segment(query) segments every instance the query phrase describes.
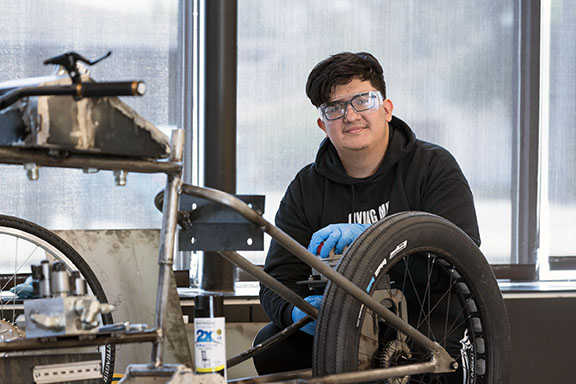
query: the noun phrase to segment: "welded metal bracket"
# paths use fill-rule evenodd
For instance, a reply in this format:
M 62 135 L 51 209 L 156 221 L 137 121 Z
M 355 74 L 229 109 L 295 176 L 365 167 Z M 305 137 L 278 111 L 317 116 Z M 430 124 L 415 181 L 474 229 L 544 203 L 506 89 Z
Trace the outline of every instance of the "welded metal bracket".
M 263 231 L 236 211 L 229 207 L 198 197 L 182 194 L 180 198 L 179 214 L 182 227 L 179 232 L 179 249 L 183 251 L 192 251 L 196 250 L 211 251 L 263 250 Z M 264 211 L 265 195 L 235 195 L 261 216 Z

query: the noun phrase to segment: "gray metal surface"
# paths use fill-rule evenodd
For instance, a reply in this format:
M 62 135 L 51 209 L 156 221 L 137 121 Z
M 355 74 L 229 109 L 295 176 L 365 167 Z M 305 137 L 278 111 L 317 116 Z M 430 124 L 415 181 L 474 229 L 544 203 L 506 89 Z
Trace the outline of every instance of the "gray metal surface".
M 72 296 L 60 297 L 30 300 L 24 301 L 24 309 L 26 320 L 26 338 L 33 338 L 70 335 L 91 334 L 98 332 L 98 327 L 87 328 L 82 326 L 80 319 L 82 314 L 76 311 L 79 303 L 85 306 L 83 302 L 95 303 L 97 307 L 100 303 L 93 297 L 85 296 L 82 297 Z
M 86 361 L 70 363 L 35 366 L 33 369 L 33 373 L 34 383 L 38 384 L 51 383 L 58 383 L 68 381 L 83 381 L 102 378 L 101 369 L 101 360 L 92 360 L 90 361 Z
M 144 230 L 92 230 L 58 231 L 57 233 L 79 252 L 94 272 L 103 287 L 109 302 L 115 305 L 116 311 L 111 314 L 115 322 L 128 321 L 135 323 L 144 323 L 153 328 L 154 321 L 156 282 L 158 274 L 158 251 L 160 243 L 160 231 L 150 229 Z M 116 350 L 115 372 L 123 372 L 128 364 L 149 362 L 152 344 L 127 344 Z M 170 351 L 166 351 L 170 362 L 175 362 Z M 158 336 L 154 334 L 147 340 L 152 341 Z
M 22 99 L 12 106 L 0 112 L 0 145 L 30 148 L 42 148 L 59 151 L 105 155 L 114 155 L 143 158 L 167 158 L 170 153 L 169 139 L 165 134 L 116 97 L 88 98 L 77 100 L 70 96 L 35 96 Z M 71 83 L 70 79 L 63 78 L 40 83 L 41 86 L 66 85 Z M 85 76 L 85 82 L 90 82 L 89 77 Z

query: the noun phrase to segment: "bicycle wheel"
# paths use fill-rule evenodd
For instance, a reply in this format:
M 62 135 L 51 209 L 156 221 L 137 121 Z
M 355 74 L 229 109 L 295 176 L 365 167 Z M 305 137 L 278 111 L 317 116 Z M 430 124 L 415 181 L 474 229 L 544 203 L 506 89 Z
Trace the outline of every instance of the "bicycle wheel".
M 507 314 L 499 288 L 489 265 L 478 248 L 463 231 L 443 218 L 420 212 L 407 212 L 394 215 L 368 228 L 347 251 L 337 267 L 337 271 L 382 303 L 429 338 L 440 343 L 459 364 L 458 370 L 452 373 L 415 375 L 381 380 L 382 383 L 509 383 L 511 372 L 511 344 Z M 318 322 L 314 347 L 313 371 L 316 376 L 400 365 L 430 360 L 430 354 L 403 334 L 387 326 L 386 322 L 334 284 L 328 283 Z
M 67 243 L 54 233 L 36 224 L 15 217 L 0 215 L 0 273 L 2 277 L 1 282 L 0 318 L 9 320 L 2 323 L 6 326 L 10 325 L 23 310 L 23 301 L 17 298 L 9 289 L 22 282 L 31 274 L 31 265 L 39 265 L 42 260 L 57 261 L 63 262 L 69 271 L 79 271 L 86 281 L 89 294 L 93 295 L 102 303 L 108 302 L 104 291 L 95 274 L 79 254 Z M 108 383 L 112 382 L 114 364 L 115 348 L 112 344 L 100 347 L 97 351 L 102 355 L 102 364 L 103 382 Z M 112 314 L 105 314 L 100 316 L 100 321 L 104 325 L 113 323 Z

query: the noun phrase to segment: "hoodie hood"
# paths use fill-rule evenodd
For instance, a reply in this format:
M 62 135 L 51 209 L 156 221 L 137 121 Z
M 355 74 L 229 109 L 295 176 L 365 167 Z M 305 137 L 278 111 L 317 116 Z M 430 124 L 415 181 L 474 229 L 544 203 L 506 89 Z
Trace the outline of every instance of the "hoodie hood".
M 383 161 L 381 165 L 375 174 L 367 178 L 361 179 L 354 178 L 347 175 L 335 148 L 329 139 L 325 138 L 320 145 L 315 161 L 314 166 L 317 172 L 334 182 L 349 185 L 367 182 L 373 182 L 377 181 L 383 177 L 401 160 L 410 153 L 416 142 L 416 137 L 414 133 L 407 124 L 397 117 L 393 116 L 389 124 L 389 145 Z

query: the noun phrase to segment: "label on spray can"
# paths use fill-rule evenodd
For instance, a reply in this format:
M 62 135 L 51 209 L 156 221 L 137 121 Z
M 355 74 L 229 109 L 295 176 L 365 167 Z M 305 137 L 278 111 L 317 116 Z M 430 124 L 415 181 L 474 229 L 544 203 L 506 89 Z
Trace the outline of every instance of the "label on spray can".
M 224 375 L 226 366 L 225 329 L 225 317 L 215 317 L 211 318 L 194 318 L 195 334 L 195 355 L 196 371 L 199 373 L 207 373 L 216 372 Z

